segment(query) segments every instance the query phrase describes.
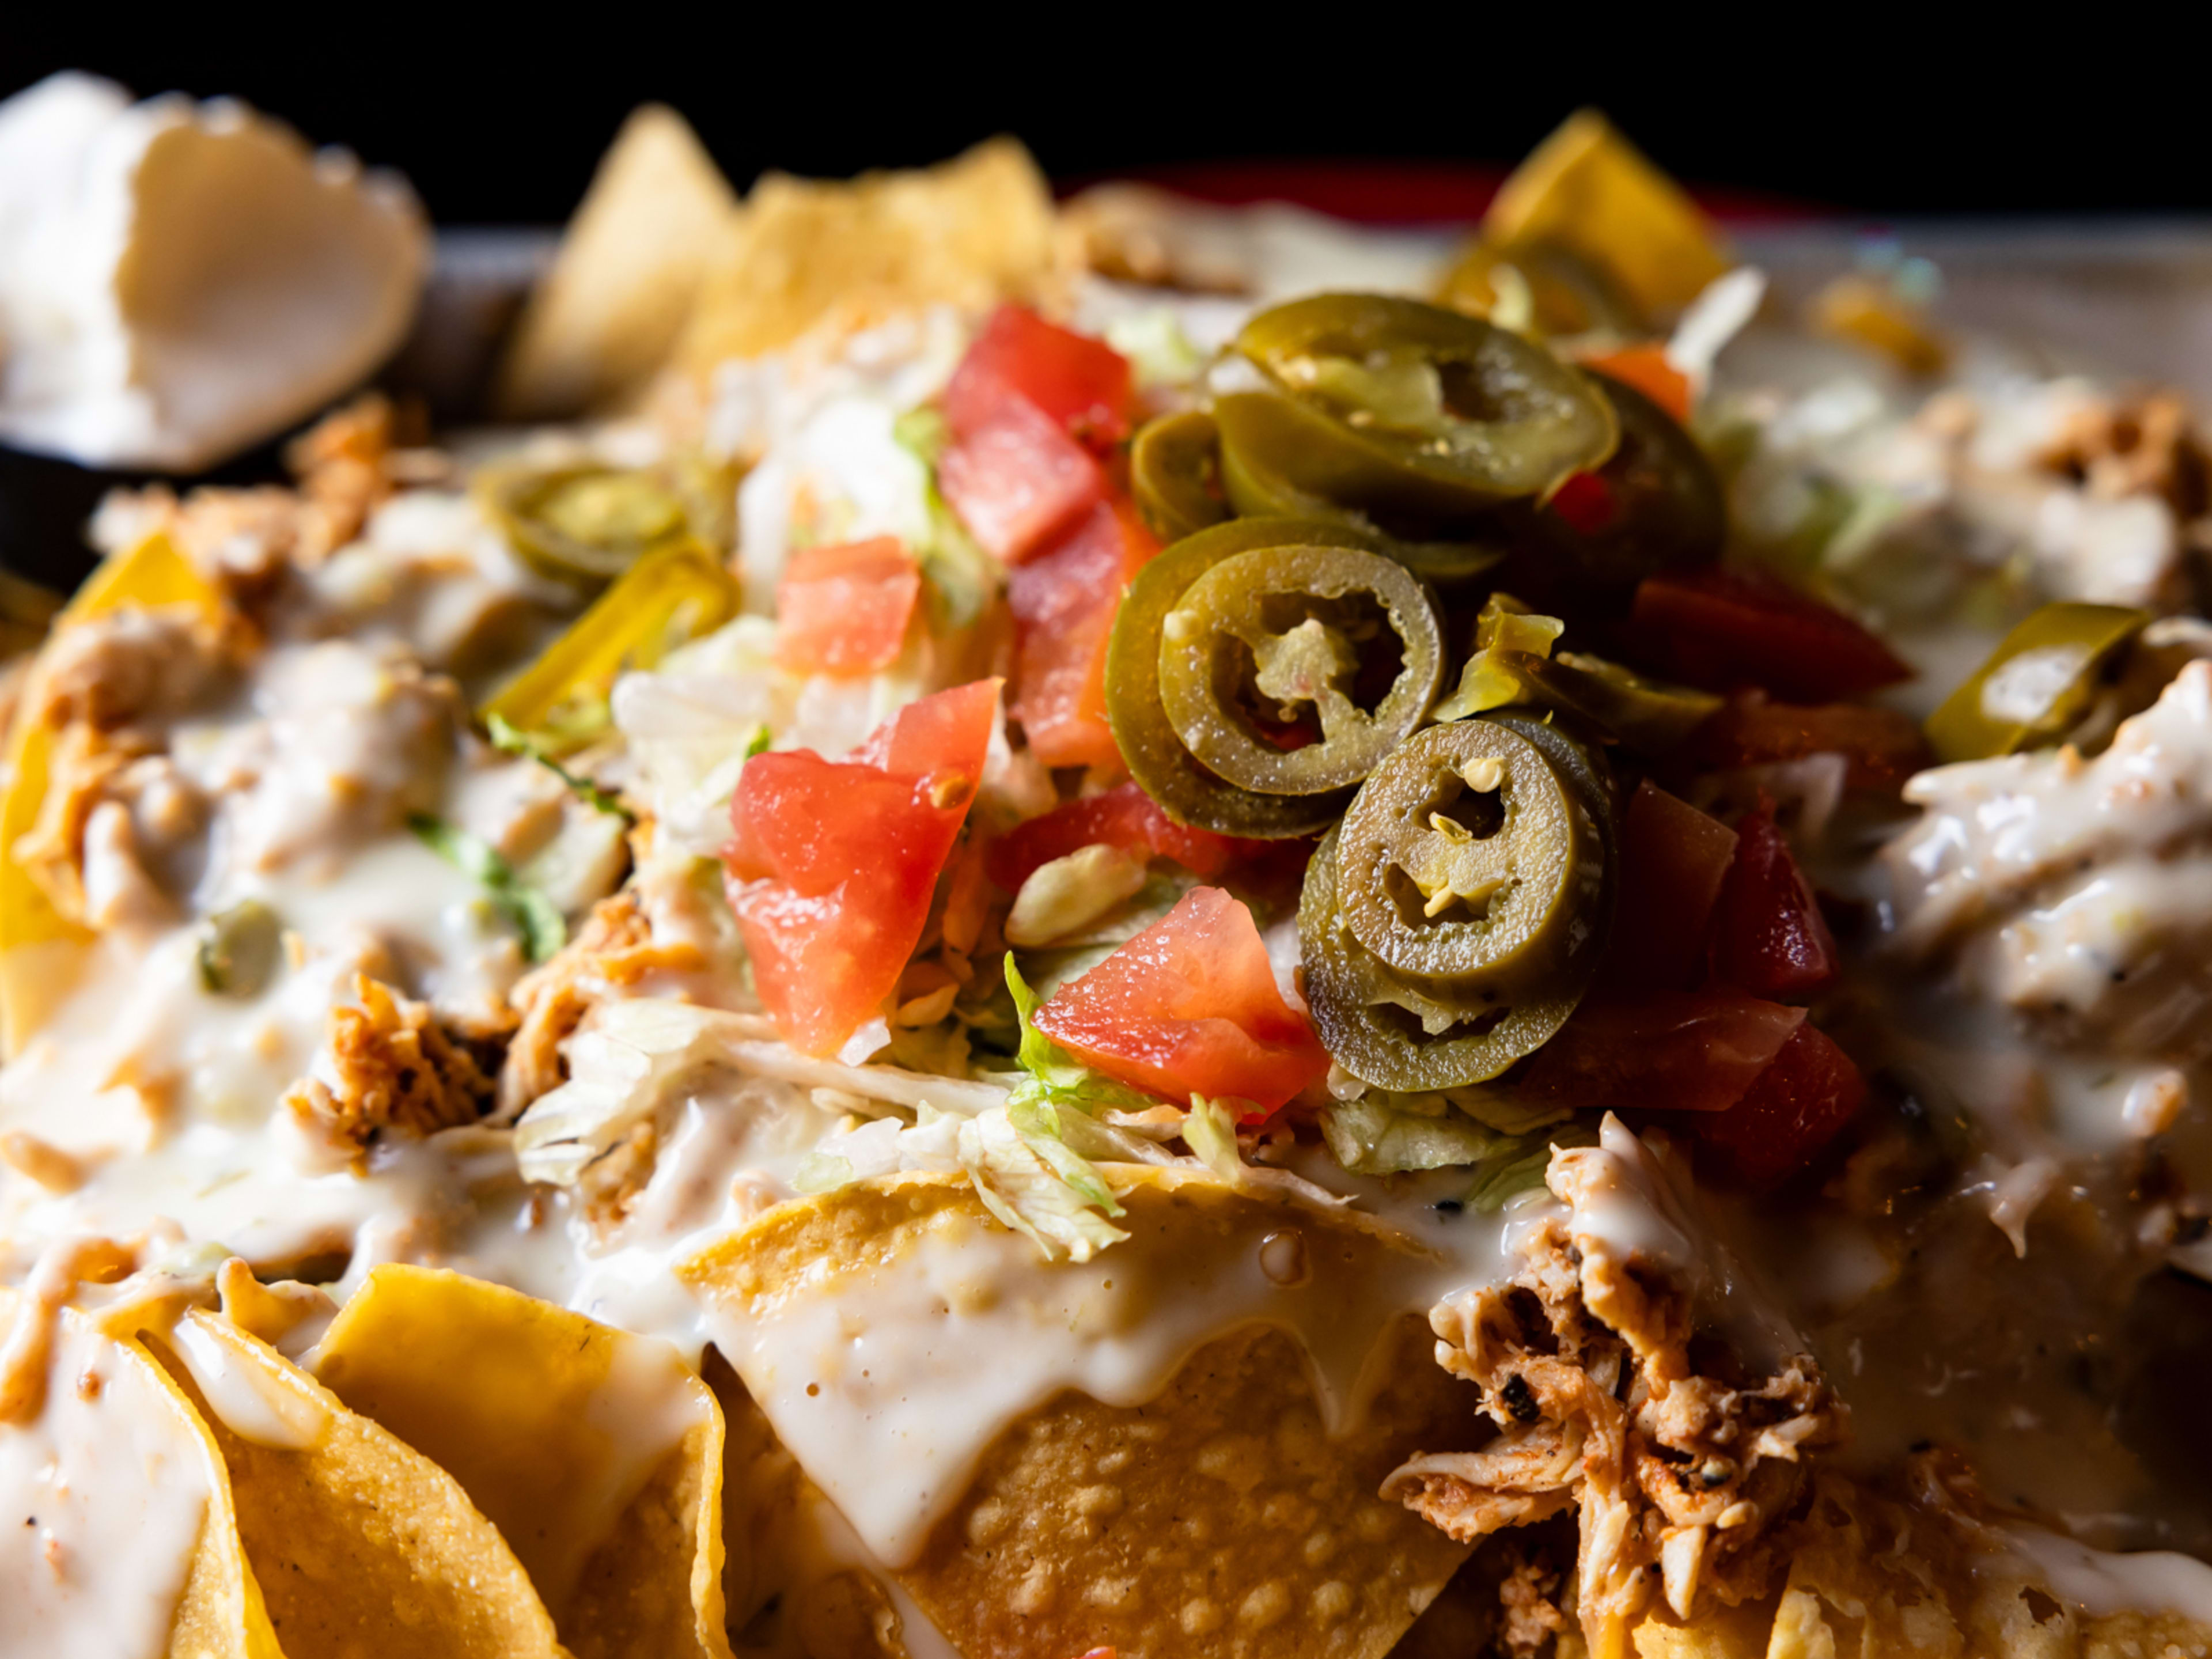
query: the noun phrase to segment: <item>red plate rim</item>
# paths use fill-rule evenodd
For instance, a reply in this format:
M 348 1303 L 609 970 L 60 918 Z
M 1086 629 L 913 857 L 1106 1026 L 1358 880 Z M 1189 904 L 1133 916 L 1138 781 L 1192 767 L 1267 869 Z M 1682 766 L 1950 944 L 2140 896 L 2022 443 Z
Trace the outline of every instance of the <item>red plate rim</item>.
M 1480 217 L 1510 170 L 1501 166 L 1478 163 L 1328 159 L 1249 159 L 1180 163 L 1060 179 L 1057 187 L 1063 197 L 1095 184 L 1112 181 L 1147 183 L 1205 203 L 1236 206 L 1269 202 L 1286 203 L 1357 223 L 1386 225 L 1463 224 Z M 1724 224 L 1802 223 L 1832 216 L 1817 205 L 1753 191 L 1693 186 L 1691 192 L 1705 210 Z

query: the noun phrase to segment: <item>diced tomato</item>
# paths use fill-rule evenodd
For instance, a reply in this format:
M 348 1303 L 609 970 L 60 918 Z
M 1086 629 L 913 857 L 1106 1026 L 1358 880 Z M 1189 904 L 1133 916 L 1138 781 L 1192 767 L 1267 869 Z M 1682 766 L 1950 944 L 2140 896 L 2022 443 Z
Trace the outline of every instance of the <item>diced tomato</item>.
M 1007 891 L 1017 891 L 1032 872 L 1043 864 L 1093 844 L 1107 844 L 1133 854 L 1168 858 L 1203 878 L 1216 878 L 1234 863 L 1271 852 L 1275 843 L 1234 838 L 1176 823 L 1133 781 L 1097 794 L 1066 802 L 1018 826 L 990 844 L 985 866 L 991 878 Z
M 1051 324 L 1025 307 L 1006 304 L 994 313 L 975 340 L 944 392 L 943 410 L 956 435 L 978 429 L 994 419 L 1007 397 L 1020 398 L 1079 441 L 1102 453 L 1127 434 L 1132 373 L 1128 362 L 1104 342 Z
M 1185 895 L 1174 909 L 1087 973 L 1061 987 L 1035 1014 L 1036 1026 L 1054 1041 L 1102 1073 L 1179 1102 L 1194 1095 L 1238 1097 L 1253 1103 L 1246 1121 L 1266 1117 L 1327 1073 L 1329 1058 L 1307 1024 L 1283 999 L 1259 933 L 1246 907 L 1220 889 L 1200 887 Z
M 1935 763 L 1918 724 L 1899 710 L 1847 703 L 1808 706 L 1774 702 L 1755 693 L 1740 695 L 1697 729 L 1685 751 L 1687 760 L 1702 769 L 1721 769 L 1788 762 L 1821 753 L 1841 753 L 1848 762 L 1847 784 L 1853 788 L 1893 794 L 1908 777 Z
M 1522 1089 L 1528 1097 L 1573 1109 L 1620 1108 L 1710 1113 L 1724 1111 L 1737 1103 L 1806 1018 L 1805 1012 L 1720 987 L 1695 992 L 1663 994 L 1633 1001 L 1587 1000 L 1532 1060 Z
M 1121 596 L 1130 581 L 1160 548 L 1127 501 L 1100 503 L 1066 540 L 1011 573 L 1006 595 L 1015 624 L 1017 654 L 1012 706 L 1037 758 L 1048 767 L 1080 765 L 1119 771 L 1122 762 L 1108 721 L 1103 687 L 1106 653 Z
M 1599 534 L 1619 518 L 1621 507 L 1610 485 L 1597 473 L 1585 472 L 1572 474 L 1555 491 L 1547 507 L 1577 532 L 1586 535 Z
M 781 665 L 799 672 L 854 676 L 872 673 L 897 659 L 921 588 L 919 564 L 896 538 L 884 537 L 852 544 L 805 549 L 793 555 L 778 586 L 776 657 Z
M 1690 380 L 1668 358 L 1664 343 L 1653 341 L 1639 343 L 1583 357 L 1581 361 L 1588 366 L 1642 392 L 1679 422 L 1687 422 L 1691 410 L 1692 389 Z
M 948 502 L 982 546 L 1006 562 L 1018 563 L 1043 548 L 1105 496 L 1106 478 L 1092 451 L 1103 453 L 1127 433 L 1131 371 L 1126 361 L 1103 343 L 1050 324 L 1026 309 L 1008 305 L 993 315 L 956 371 L 943 399 L 952 441 L 939 459 L 939 483 Z
M 1641 782 L 1625 816 L 1620 840 L 1620 900 L 1601 988 L 1626 995 L 1689 989 L 1702 967 L 1711 915 L 1736 852 L 1737 836 L 1719 821 L 1645 780 Z
M 830 1054 L 879 1009 L 905 968 L 927 920 L 935 885 L 976 792 L 996 716 L 999 682 L 987 679 L 924 698 L 890 717 L 851 758 L 835 763 L 805 750 L 763 754 L 745 763 L 732 804 L 732 839 L 725 853 L 730 893 L 763 1003 L 787 1042 L 807 1054 Z
M 1752 994 L 1776 1001 L 1811 1001 L 1832 986 L 1839 970 L 1836 945 L 1809 885 L 1775 820 L 1772 803 L 1762 793 L 1757 807 L 1739 823 L 1735 851 L 1712 917 L 1712 966 L 1716 977 Z
M 1875 635 L 1841 612 L 1764 571 L 1713 568 L 1649 577 L 1639 586 L 1633 605 L 1630 632 L 1656 670 L 1676 679 L 1723 691 L 1753 684 L 1790 701 L 1818 703 L 1852 697 L 1910 678 L 1911 672 Z
M 1017 563 L 1036 553 L 1106 496 L 1106 477 L 1097 460 L 1052 419 L 1019 398 L 1008 398 L 989 419 L 952 439 L 939 458 L 937 480 L 945 500 L 981 545 L 1005 562 Z
M 1755 1186 L 1771 1187 L 1807 1166 L 1858 1111 L 1868 1092 L 1865 1079 L 1844 1050 L 1823 1032 L 1808 1024 L 1798 1029 L 1733 1109 L 1697 1121 L 1699 1138 L 1723 1149 L 1742 1179 Z

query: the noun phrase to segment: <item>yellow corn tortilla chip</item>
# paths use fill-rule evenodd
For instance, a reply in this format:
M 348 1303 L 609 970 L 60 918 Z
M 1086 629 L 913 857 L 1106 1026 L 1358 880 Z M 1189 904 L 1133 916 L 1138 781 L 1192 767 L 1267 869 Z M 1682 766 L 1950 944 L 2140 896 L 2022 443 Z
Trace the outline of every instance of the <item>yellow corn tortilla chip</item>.
M 1546 242 L 1559 245 L 1602 266 L 1646 313 L 1668 313 L 1680 308 L 1730 267 L 1716 229 L 1683 190 L 1632 146 L 1600 112 L 1587 108 L 1576 113 L 1537 147 L 1502 186 L 1482 222 L 1484 240 L 1493 243 Z
M 1037 293 L 1054 267 L 1054 210 L 1047 183 L 1024 148 L 1011 138 L 998 137 L 929 169 L 867 173 L 848 183 L 817 182 L 771 173 L 754 185 L 732 234 L 716 254 L 673 356 L 678 368 L 702 375 L 723 362 L 778 349 L 822 325 L 862 327 L 902 312 L 941 303 L 975 308 Z
M 1387 1474 L 1413 1451 L 1463 1447 L 1480 1436 L 1468 1389 L 1433 1364 L 1425 1321 L 1411 1314 L 1384 1329 L 1377 1394 L 1366 1414 L 1340 1437 L 1328 1435 L 1298 1341 L 1273 1325 L 1243 1322 L 1205 1340 L 1148 1404 L 1117 1407 L 1070 1389 L 1007 1425 L 988 1448 L 969 1488 L 896 1581 L 967 1659 L 1031 1659 L 1112 1647 L 1124 1659 L 1235 1653 L 1253 1659 L 1324 1655 L 1375 1659 L 1390 1650 L 1468 1552 L 1377 1493 Z M 836 1296 L 841 1281 L 981 1231 L 1002 1232 L 962 1176 L 908 1175 L 865 1182 L 780 1206 L 678 1270 L 708 1303 L 736 1312 L 769 1301 Z M 1156 1250 L 1223 1254 L 1295 1227 L 1312 1260 L 1352 1280 L 1413 1247 L 1366 1217 L 1255 1196 L 1191 1171 L 1118 1168 L 1109 1172 L 1127 1213 L 1119 1222 Z
M 551 1620 L 513 1552 L 450 1474 L 377 1425 L 353 1413 L 298 1366 L 217 1316 L 194 1310 L 173 1324 L 156 1321 L 138 1335 L 198 1412 L 227 1470 L 242 1551 L 265 1600 L 269 1622 L 289 1659 L 373 1659 L 398 1652 L 429 1659 L 556 1659 L 561 1653 Z
M 711 1392 L 666 1344 L 630 1334 L 501 1286 L 438 1269 L 380 1266 L 334 1321 L 317 1352 L 317 1374 L 338 1398 L 449 1470 L 514 1547 L 554 1613 L 563 1641 L 580 1659 L 679 1659 L 728 1656 L 721 1583 L 723 1418 Z
M 40 1417 L 27 1427 L 63 1430 L 56 1419 L 64 1413 L 82 1413 L 102 1455 L 137 1460 L 113 1474 L 173 1492 L 190 1482 L 206 1488 L 202 1516 L 186 1559 L 171 1564 L 179 1577 L 164 1651 L 173 1659 L 284 1659 L 240 1540 L 231 1484 L 220 1447 L 190 1399 L 160 1364 L 137 1342 L 106 1334 L 81 1312 L 59 1310 Z M 36 1608 L 0 1608 L 0 1645 L 58 1640 L 54 1632 L 15 1622 L 36 1617 Z M 22 1293 L 0 1285 L 0 1331 L 14 1326 Z M 70 1552 L 86 1541 L 56 1529 L 64 1540 L 57 1571 L 70 1572 Z M 62 1473 L 84 1491 L 89 1485 L 84 1472 L 64 1465 Z M 137 1564 L 141 1575 L 161 1571 L 161 1563 Z M 146 1541 L 136 1537 L 113 1541 L 126 1549 Z M 97 1498 L 85 1497 L 97 1526 Z M 64 1609 L 64 1616 L 91 1614 L 91 1609 Z M 10 1531 L 29 1519 L 9 1516 Z M 155 1593 L 143 1580 L 131 1590 Z
M 738 212 L 738 197 L 682 116 L 663 105 L 646 105 L 630 114 L 601 162 L 564 236 L 554 264 L 530 297 L 500 368 L 495 392 L 495 410 L 508 419 L 552 420 L 617 403 L 640 388 L 664 362 L 694 304 L 709 263 L 730 235 Z
M 0 1050 L 12 1059 L 74 986 L 92 934 L 57 911 L 46 894 L 15 859 L 13 848 L 37 823 L 49 782 L 54 732 L 33 720 L 29 707 L 19 708 L 9 738 L 9 771 L 5 797 L 0 799 Z M 212 615 L 222 603 L 215 591 L 165 534 L 157 533 L 104 560 L 55 619 L 54 631 L 117 609 L 189 605 Z

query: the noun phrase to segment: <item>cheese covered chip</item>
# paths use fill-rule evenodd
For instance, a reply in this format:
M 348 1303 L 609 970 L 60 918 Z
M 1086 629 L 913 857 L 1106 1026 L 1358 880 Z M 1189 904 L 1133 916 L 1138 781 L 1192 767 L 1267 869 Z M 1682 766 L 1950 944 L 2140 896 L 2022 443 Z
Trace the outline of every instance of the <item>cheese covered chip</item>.
M 715 1339 L 789 1448 L 916 1606 L 968 1659 L 1018 1659 L 1112 1648 L 1124 1659 L 1237 1653 L 1249 1659 L 1382 1659 L 1449 1578 L 1468 1551 L 1377 1494 L 1395 1461 L 1414 1450 L 1465 1445 L 1477 1432 L 1466 1386 L 1433 1364 L 1426 1325 L 1382 1291 L 1425 1258 L 1423 1249 L 1368 1218 L 1233 1188 L 1206 1173 L 1122 1166 L 1111 1170 L 1131 1238 L 1086 1264 L 1043 1262 L 1031 1243 L 992 1219 L 964 1177 L 886 1176 L 780 1206 L 681 1270 L 710 1308 Z

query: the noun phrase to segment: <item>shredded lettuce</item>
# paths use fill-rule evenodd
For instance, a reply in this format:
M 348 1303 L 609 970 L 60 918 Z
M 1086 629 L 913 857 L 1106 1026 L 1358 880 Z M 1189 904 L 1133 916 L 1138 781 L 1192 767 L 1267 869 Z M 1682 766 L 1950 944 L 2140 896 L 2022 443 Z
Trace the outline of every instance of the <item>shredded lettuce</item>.
M 1394 1103 L 1384 1097 L 1372 1093 L 1328 1108 L 1322 1114 L 1322 1127 L 1329 1148 L 1344 1168 L 1355 1174 L 1378 1175 L 1478 1164 L 1506 1138 L 1436 1099 L 1436 1110 L 1425 1110 Z
M 1158 1103 L 1154 1097 L 1108 1078 L 1076 1060 L 1035 1025 L 1033 1015 L 1040 1000 L 1023 975 L 1011 951 L 1005 959 L 1005 978 L 1013 1002 L 1019 1033 L 1016 1060 L 1028 1077 L 1015 1091 L 1014 1100 L 1035 1100 L 1091 1115 L 1108 1109 L 1143 1110 Z
M 984 1113 L 959 1124 L 958 1156 L 985 1207 L 1003 1224 L 1032 1238 L 1049 1261 L 1065 1256 L 1080 1262 L 1130 1236 L 1106 1218 L 1123 1212 L 1097 1171 L 1050 1134 L 1018 1126 L 1011 1111 Z
M 521 881 L 505 857 L 483 840 L 434 815 L 416 813 L 408 818 L 409 829 L 433 851 L 482 885 L 493 908 L 520 933 L 528 960 L 538 963 L 550 958 L 567 941 L 567 922 L 562 911 L 545 894 Z
M 1349 1203 L 1350 1198 L 1330 1191 L 1285 1169 L 1245 1162 L 1237 1129 L 1243 1113 L 1251 1109 L 1252 1103 L 1234 1097 L 1216 1099 L 1194 1095 L 1182 1126 L 1182 1136 L 1196 1158 L 1228 1185 L 1249 1190 L 1261 1189 L 1332 1208 Z
M 766 618 L 747 616 L 672 653 L 653 671 L 624 674 L 615 686 L 611 700 L 614 718 L 639 771 L 631 793 L 643 800 L 656 822 L 656 844 L 701 857 L 716 857 L 729 836 L 729 802 L 745 761 L 768 745 L 777 722 L 790 720 L 789 699 L 774 661 L 775 624 Z
M 1571 1122 L 1556 1128 L 1512 1138 L 1503 1143 L 1477 1168 L 1477 1178 L 1462 1201 L 1468 1209 L 1484 1213 L 1493 1213 L 1516 1197 L 1544 1187 L 1553 1148 L 1597 1145 L 1597 1132 L 1585 1123 Z
M 1242 1157 L 1236 1135 L 1237 1115 L 1227 1102 L 1194 1095 L 1183 1127 L 1183 1138 L 1195 1157 L 1224 1180 L 1233 1185 L 1243 1184 L 1249 1171 Z
M 933 622 L 940 631 L 954 631 L 973 623 L 988 605 L 1002 581 L 1001 567 L 983 550 L 950 508 L 937 483 L 937 465 L 950 435 L 943 415 L 925 404 L 898 416 L 893 425 L 893 438 L 921 463 L 926 476 L 924 495 L 928 526 L 927 540 L 914 550 L 929 590 Z
M 574 795 L 598 811 L 621 818 L 625 823 L 635 823 L 635 815 L 612 793 L 589 779 L 577 775 L 564 766 L 529 734 L 520 730 L 495 712 L 487 717 L 488 732 L 493 745 L 502 752 L 532 760 L 550 771 Z
M 1131 364 L 1136 385 L 1145 391 L 1164 386 L 1183 385 L 1195 380 L 1205 366 L 1205 358 L 1189 337 L 1173 307 L 1160 306 L 1131 313 L 1109 322 L 1104 331 L 1107 342 Z
M 571 1037 L 565 1047 L 569 1072 L 567 1081 L 533 1102 L 517 1122 L 514 1139 L 520 1172 L 529 1181 L 566 1186 L 574 1184 L 587 1167 L 623 1139 L 635 1125 L 657 1110 L 664 1091 L 676 1078 L 711 1060 L 718 1044 L 716 1015 L 708 1010 L 665 999 L 641 999 L 605 1004 L 596 1025 Z

